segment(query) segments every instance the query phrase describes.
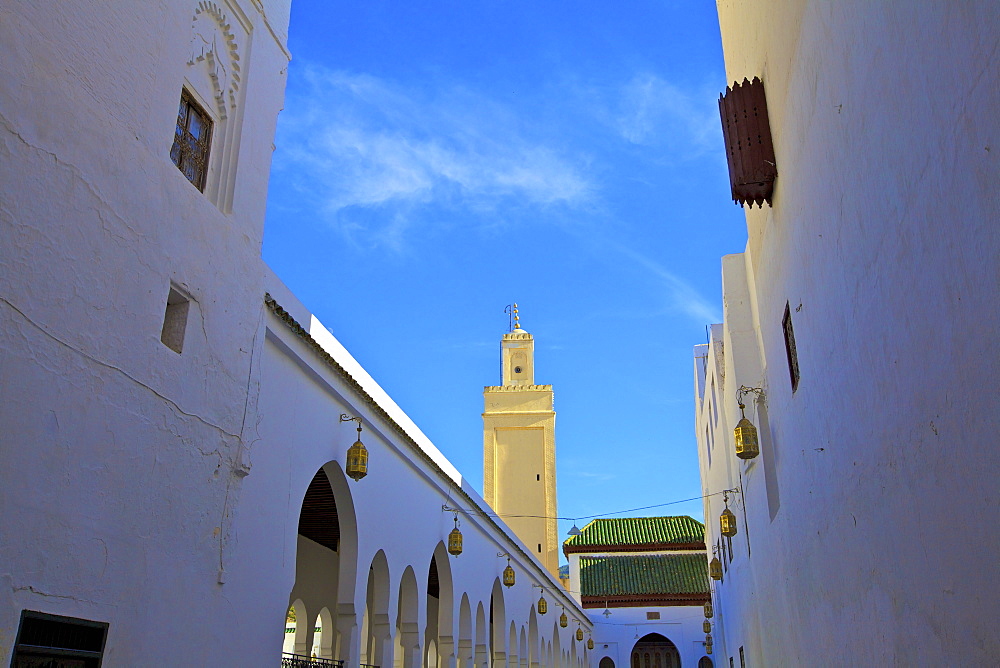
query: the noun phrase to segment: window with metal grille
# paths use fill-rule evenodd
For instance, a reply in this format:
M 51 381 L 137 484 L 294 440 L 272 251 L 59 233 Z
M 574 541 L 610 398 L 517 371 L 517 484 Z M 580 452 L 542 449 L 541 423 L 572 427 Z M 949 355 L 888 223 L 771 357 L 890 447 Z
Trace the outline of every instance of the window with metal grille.
M 783 333 L 790 376 L 792 390 L 793 394 L 797 389 L 799 381 L 799 367 L 791 315 L 790 305 L 787 301 L 782 322 Z
M 203 191 L 205 186 L 212 130 L 212 120 L 187 91 L 182 90 L 174 138 L 170 153 L 171 159 L 190 182 Z
M 745 668 L 744 648 L 742 645 L 739 649 L 740 666 L 741 668 Z
M 75 668 L 97 668 L 101 665 L 108 627 L 106 623 L 48 614 L 34 611 L 22 610 L 20 623 L 11 666 L 15 668 L 24 668 L 40 666 L 71 666 Z
M 743 205 L 757 203 L 760 208 L 765 200 L 770 206 L 774 181 L 777 175 L 773 143 L 770 129 L 764 87 L 760 79 L 755 77 L 752 82 L 745 78 L 742 84 L 734 82 L 719 99 L 719 106 L 731 183 L 732 200 Z

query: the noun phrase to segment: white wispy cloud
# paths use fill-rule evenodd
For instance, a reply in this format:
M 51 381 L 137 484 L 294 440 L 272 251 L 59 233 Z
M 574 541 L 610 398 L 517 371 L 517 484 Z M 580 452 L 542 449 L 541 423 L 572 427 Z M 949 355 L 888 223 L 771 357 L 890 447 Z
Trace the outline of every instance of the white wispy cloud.
M 619 89 L 618 105 L 609 117 L 620 135 L 629 142 L 635 144 L 684 148 L 688 157 L 710 151 L 717 151 L 721 145 L 721 128 L 716 101 L 717 95 L 709 90 L 686 90 L 649 72 L 636 75 Z
M 722 315 L 717 306 L 707 300 L 689 283 L 670 271 L 659 263 L 632 249 L 618 243 L 610 243 L 612 248 L 651 273 L 661 281 L 666 289 L 672 303 L 672 307 L 686 314 L 701 323 L 716 323 L 722 321 Z
M 295 169 L 298 189 L 329 217 L 345 227 L 363 225 L 350 215 L 351 210 L 380 210 L 378 231 L 387 243 L 400 243 L 418 208 L 429 204 L 462 208 L 481 213 L 493 211 L 504 202 L 536 207 L 577 206 L 591 198 L 593 186 L 576 159 L 532 136 L 538 134 L 506 108 L 467 90 L 455 88 L 430 93 L 417 91 L 369 75 L 310 68 L 305 85 L 294 92 L 279 128 L 280 153 L 275 158 L 277 169 Z

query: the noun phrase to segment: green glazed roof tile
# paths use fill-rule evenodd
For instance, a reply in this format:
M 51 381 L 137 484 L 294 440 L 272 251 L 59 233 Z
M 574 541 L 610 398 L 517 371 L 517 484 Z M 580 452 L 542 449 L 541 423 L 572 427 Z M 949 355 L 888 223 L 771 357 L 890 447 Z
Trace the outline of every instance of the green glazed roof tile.
M 624 545 L 635 546 L 662 546 L 672 544 L 682 544 L 703 543 L 705 529 L 702 523 L 688 516 L 670 516 L 668 517 L 655 517 L 600 519 L 593 520 L 582 529 L 580 534 L 567 539 L 564 544 L 567 548 L 620 546 Z M 581 551 L 575 548 L 571 551 Z
M 707 561 L 704 553 L 687 554 L 591 557 L 580 556 L 581 595 L 600 597 L 639 595 L 688 595 L 709 594 L 709 583 Z

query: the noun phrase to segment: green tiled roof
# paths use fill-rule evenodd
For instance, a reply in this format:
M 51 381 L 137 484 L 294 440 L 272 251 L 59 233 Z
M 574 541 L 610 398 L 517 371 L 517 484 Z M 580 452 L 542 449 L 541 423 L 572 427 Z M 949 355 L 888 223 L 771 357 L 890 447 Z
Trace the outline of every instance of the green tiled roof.
M 628 546 L 634 549 L 670 549 L 669 545 L 696 544 L 703 544 L 705 528 L 702 523 L 688 516 L 669 516 L 667 517 L 653 517 L 602 519 L 593 520 L 582 529 L 580 534 L 567 539 L 564 544 L 564 552 L 583 552 L 585 547 L 611 547 Z
M 580 556 L 581 595 L 597 597 L 646 596 L 705 596 L 709 591 L 708 565 L 704 553 L 687 554 L 590 557 Z

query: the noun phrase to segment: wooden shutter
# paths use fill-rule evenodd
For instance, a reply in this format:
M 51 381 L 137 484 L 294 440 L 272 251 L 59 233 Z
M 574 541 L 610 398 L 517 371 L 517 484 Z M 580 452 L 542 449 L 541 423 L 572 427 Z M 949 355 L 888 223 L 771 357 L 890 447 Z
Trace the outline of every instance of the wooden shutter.
M 756 203 L 760 208 L 765 200 L 770 206 L 773 189 L 773 183 L 777 175 L 774 150 L 769 124 L 764 87 L 760 79 L 755 77 L 752 82 L 745 79 L 742 84 L 736 82 L 720 96 L 719 105 L 730 177 L 733 201 L 743 205 Z

